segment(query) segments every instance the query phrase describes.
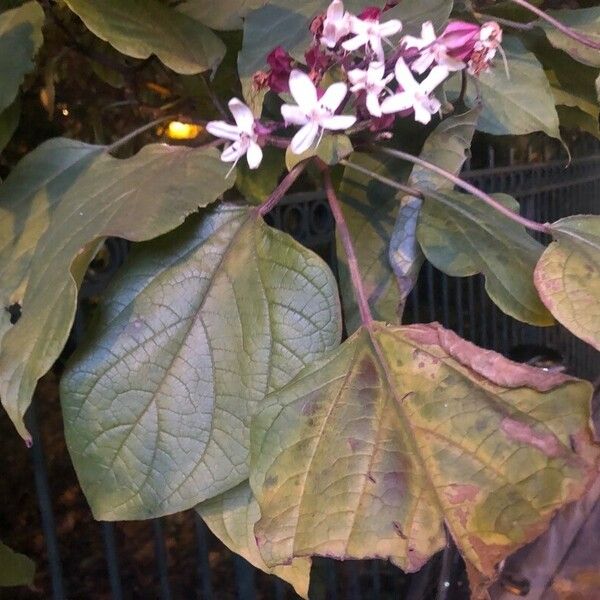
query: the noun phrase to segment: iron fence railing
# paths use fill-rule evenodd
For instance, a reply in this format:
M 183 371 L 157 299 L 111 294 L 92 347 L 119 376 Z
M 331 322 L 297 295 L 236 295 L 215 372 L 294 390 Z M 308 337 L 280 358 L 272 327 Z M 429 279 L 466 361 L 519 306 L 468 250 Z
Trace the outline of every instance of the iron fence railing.
M 171 517 L 139 525 L 149 529 L 154 542 L 154 580 L 148 589 L 134 589 L 123 574 L 125 566 L 135 558 L 122 550 L 123 532 L 119 524 L 101 523 L 95 531 L 103 540 L 104 581 L 93 598 L 161 598 L 200 598 L 204 600 L 236 598 L 243 600 L 292 598 L 293 594 L 288 586 L 257 571 L 242 559 L 231 554 L 215 540 L 198 517 L 191 513 L 184 517 L 187 529 L 194 527 L 194 534 L 186 537 L 188 546 L 183 550 L 193 557 L 194 571 L 185 587 L 174 590 L 171 581 L 174 567 L 170 563 L 164 528 L 169 525 Z M 406 322 L 437 320 L 477 344 L 509 355 L 519 348 L 546 347 L 560 357 L 574 374 L 591 379 L 599 376 L 600 355 L 559 326 L 541 329 L 516 322 L 499 311 L 487 298 L 481 276 L 462 279 L 447 277 L 427 263 L 407 304 Z M 600 213 L 600 147 L 584 144 L 568 169 L 562 159 L 534 164 L 496 164 L 494 151 L 490 150 L 485 168 L 473 169 L 468 166 L 462 175 L 486 191 L 509 193 L 520 199 L 522 214 L 539 221 L 551 221 L 573 213 Z M 375 561 L 342 564 L 320 559 L 315 567 L 311 597 L 348 600 L 405 598 L 411 600 L 464 598 L 465 580 L 460 574 L 458 555 L 450 548 L 433 560 L 417 575 L 408 577 L 386 563 Z M 55 514 L 56 497 L 61 494 L 61 481 L 49 479 L 35 409 L 27 416 L 35 442 L 30 452 L 46 553 L 47 587 L 40 595 L 33 592 L 31 598 L 75 599 L 82 598 L 75 582 L 86 557 L 82 556 L 80 565 L 64 564 L 60 553 L 71 541 L 57 533 Z M 268 217 L 269 221 L 317 251 L 335 268 L 335 249 L 332 219 L 325 199 L 319 195 L 299 193 L 288 197 Z M 122 263 L 127 251 L 127 243 L 119 240 L 109 240 L 105 257 L 101 257 L 93 264 L 82 291 L 82 302 L 70 343 L 71 347 L 83 334 L 88 299 L 101 293 L 106 279 Z M 85 519 L 92 521 L 91 514 L 87 510 Z

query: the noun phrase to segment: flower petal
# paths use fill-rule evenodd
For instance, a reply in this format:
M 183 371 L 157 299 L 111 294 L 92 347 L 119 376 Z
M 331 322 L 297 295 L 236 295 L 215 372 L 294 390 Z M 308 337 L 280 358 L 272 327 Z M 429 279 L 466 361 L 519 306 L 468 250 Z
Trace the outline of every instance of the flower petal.
M 233 162 L 238 160 L 245 152 L 241 145 L 236 142 L 227 147 L 221 154 L 221 160 L 224 162 Z
M 297 69 L 293 69 L 290 74 L 289 81 L 290 91 L 293 97 L 301 109 L 307 114 L 311 112 L 317 104 L 318 101 L 316 88 L 309 76 L 305 73 Z
M 353 69 L 347 72 L 348 79 L 353 86 L 359 85 L 363 88 L 367 78 L 367 71 L 360 69 Z
M 434 54 L 426 49 L 410 66 L 411 70 L 419 74 L 423 74 L 433 63 L 435 59 Z
M 211 121 L 206 124 L 206 130 L 212 135 L 219 138 L 226 139 L 234 141 L 239 139 L 240 133 L 239 128 L 223 121 Z
M 335 112 L 344 99 L 347 93 L 347 85 L 341 81 L 330 85 L 321 97 L 320 104 L 332 112 Z
M 381 109 L 384 114 L 390 114 L 406 110 L 413 107 L 414 97 L 413 95 L 407 92 L 401 92 L 388 97 L 381 104 Z
M 434 27 L 431 21 L 427 21 L 422 24 L 421 32 L 421 36 L 424 43 L 428 45 L 432 43 L 436 40 L 436 36 Z
M 380 37 L 388 37 L 393 35 L 397 33 L 402 30 L 402 24 L 400 20 L 396 19 L 392 19 L 380 24 L 378 29 Z
M 250 108 L 238 99 L 233 97 L 229 102 L 228 105 L 231 112 L 239 129 L 245 133 L 252 135 L 253 131 L 255 118 Z
M 401 85 L 404 91 L 409 91 L 418 89 L 419 85 L 413 76 L 410 70 L 401 56 L 396 63 L 395 68 L 395 74 L 397 82 Z
M 429 94 L 440 84 L 448 77 L 449 71 L 447 67 L 443 66 L 437 65 L 431 71 L 424 81 L 420 85 L 421 89 L 424 93 Z
M 301 154 L 307 151 L 313 144 L 318 134 L 318 125 L 314 122 L 311 121 L 304 125 L 294 136 L 290 144 L 290 150 L 295 154 Z
M 366 99 L 366 105 L 367 109 L 371 115 L 377 117 L 381 117 L 382 113 L 381 106 L 379 100 L 378 95 L 374 93 L 368 93 Z
M 327 18 L 336 21 L 341 20 L 344 14 L 344 6 L 342 0 L 333 0 L 329 6 L 326 13 Z
M 368 43 L 369 39 L 365 34 L 359 34 L 354 37 L 349 39 L 342 43 L 342 48 L 348 51 L 354 51 L 358 49 Z
M 351 115 L 333 115 L 335 116 L 326 117 L 321 120 L 321 125 L 324 129 L 333 130 L 343 130 L 347 129 L 352 126 L 356 122 L 357 118 Z
M 415 114 L 415 120 L 423 124 L 428 124 L 431 120 L 431 114 L 427 108 L 422 104 L 417 102 L 414 106 Z
M 281 113 L 283 117 L 286 124 L 302 125 L 306 124 L 309 120 L 305 114 L 300 107 L 294 105 L 286 104 L 281 105 Z
M 262 160 L 263 156 L 263 152 L 260 146 L 255 142 L 251 142 L 249 146 L 246 154 L 246 158 L 250 169 L 256 169 L 260 164 Z

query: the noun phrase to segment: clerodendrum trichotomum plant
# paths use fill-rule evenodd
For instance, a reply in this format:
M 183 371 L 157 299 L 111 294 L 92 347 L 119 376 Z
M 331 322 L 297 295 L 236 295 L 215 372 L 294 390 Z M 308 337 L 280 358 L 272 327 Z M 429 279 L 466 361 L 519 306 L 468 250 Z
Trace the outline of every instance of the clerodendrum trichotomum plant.
M 13 66 L 0 74 L 0 119 L 7 121 L 42 39 L 43 20 L 79 17 L 103 49 L 154 62 L 160 72 L 213 103 L 202 113 L 174 104 L 155 121 L 108 145 L 54 137 L 24 156 L 0 187 L 0 292 L 5 310 L 0 317 L 0 394 L 4 408 L 27 443 L 32 441 L 23 420 L 36 384 L 61 353 L 74 318 L 79 284 L 106 237 L 115 236 L 138 242 L 99 304 L 93 325 L 62 375 L 61 393 L 66 439 L 78 477 L 96 518 L 103 520 L 145 519 L 195 508 L 219 539 L 257 566 L 290 582 L 306 598 L 312 556 L 388 559 L 409 573 L 418 570 L 452 538 L 467 564 L 473 597 L 484 597 L 508 555 L 543 533 L 558 510 L 581 497 L 597 477 L 598 452 L 589 426 L 591 386 L 582 380 L 516 363 L 468 342 L 436 323 L 402 326 L 403 307 L 425 257 L 451 276 L 485 275 L 488 295 L 509 316 L 542 327 L 558 322 L 600 350 L 600 217 L 582 214 L 546 224 L 523 218 L 513 197 L 486 194 L 458 177 L 476 129 L 493 134 L 527 134 L 538 130 L 560 139 L 557 105 L 598 131 L 597 80 L 600 63 L 600 8 L 546 11 L 519 0 L 495 6 L 448 0 L 402 0 L 368 7 L 362 2 L 286 1 L 168 2 L 156 0 L 65 0 L 64 4 L 27 2 L 0 13 L 0 49 Z M 336 222 L 340 285 L 318 255 L 262 221 L 293 185 L 323 191 Z M 176 118 L 201 128 L 200 144 L 148 144 L 129 157 L 126 152 L 140 135 Z M 528 231 L 547 233 L 545 249 Z M 212 69 L 214 78 L 196 76 Z

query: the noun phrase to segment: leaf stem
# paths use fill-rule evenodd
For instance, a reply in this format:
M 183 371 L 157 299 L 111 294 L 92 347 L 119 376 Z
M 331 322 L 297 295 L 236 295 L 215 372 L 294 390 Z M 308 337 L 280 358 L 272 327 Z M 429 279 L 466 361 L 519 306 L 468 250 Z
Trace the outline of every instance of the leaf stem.
M 155 127 L 165 121 L 174 119 L 177 115 L 172 114 L 172 115 L 163 116 L 134 130 L 107 147 L 107 151 L 111 152 L 123 146 L 132 139 L 145 132 Z
M 481 21 L 486 20 L 492 19 L 502 26 L 513 28 L 518 30 L 527 31 L 533 30 L 536 26 L 536 21 L 531 21 L 523 23 L 499 17 L 494 15 L 490 15 L 483 13 L 477 12 L 473 12 L 474 16 Z
M 566 35 L 582 44 L 592 48 L 600 50 L 600 43 L 593 40 L 560 22 L 560 21 L 549 15 L 542 10 L 531 4 L 526 0 L 513 0 L 511 1 L 525 8 L 547 22 Z
M 303 161 L 294 166 L 283 179 L 267 199 L 267 200 L 258 207 L 258 215 L 263 216 L 272 210 L 276 206 L 296 180 L 304 170 L 307 164 L 307 161 Z
M 329 205 L 335 221 L 337 231 L 345 251 L 352 283 L 360 313 L 362 323 L 367 327 L 371 325 L 373 320 L 364 286 L 360 272 L 356 255 L 349 230 L 342 210 L 333 185 L 329 168 L 321 161 L 317 161 L 323 174 L 326 193 Z
M 550 234 L 551 230 L 549 225 L 536 222 L 528 219 L 512 211 L 489 195 L 476 187 L 450 172 L 432 163 L 421 158 L 402 151 L 382 146 L 374 146 L 375 149 L 383 153 L 415 164 L 433 172 L 450 181 L 460 188 L 475 196 L 508 218 L 531 230 L 540 232 Z

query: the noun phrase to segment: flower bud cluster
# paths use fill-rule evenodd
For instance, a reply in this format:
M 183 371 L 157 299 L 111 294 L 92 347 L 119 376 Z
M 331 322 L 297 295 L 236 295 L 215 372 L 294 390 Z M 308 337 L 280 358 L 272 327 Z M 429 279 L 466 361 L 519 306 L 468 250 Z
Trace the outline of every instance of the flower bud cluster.
M 256 89 L 269 89 L 276 93 L 290 94 L 296 104 L 284 103 L 281 107 L 283 123 L 267 127 L 254 118 L 250 109 L 235 97 L 228 103 L 237 125 L 215 120 L 207 124 L 207 130 L 214 135 L 232 142 L 223 152 L 222 160 L 235 163 L 245 154 L 250 168 L 258 168 L 262 158 L 261 146 L 269 142 L 270 133 L 281 128 L 298 127 L 289 144 L 290 151 L 301 155 L 317 145 L 326 131 L 346 131 L 358 122 L 365 123 L 373 130 L 391 127 L 396 117 L 411 117 L 419 123 L 427 124 L 442 107 L 434 92 L 452 73 L 464 70 L 475 76 L 488 70 L 497 50 L 501 52 L 502 30 L 496 22 L 488 22 L 481 25 L 460 21 L 450 21 L 438 36 L 431 21 L 423 23 L 420 37 L 408 35 L 395 42 L 394 38 L 403 30 L 401 20 L 385 18 L 386 8 L 368 7 L 356 16 L 345 10 L 342 0 L 333 0 L 325 13 L 316 17 L 309 26 L 314 40 L 304 55 L 305 64 L 298 63 L 282 46 L 275 47 L 267 57 L 268 71 L 256 73 L 252 81 Z M 342 78 L 324 89 L 322 80 L 329 74 Z

